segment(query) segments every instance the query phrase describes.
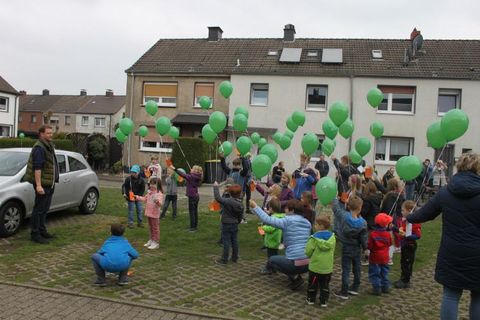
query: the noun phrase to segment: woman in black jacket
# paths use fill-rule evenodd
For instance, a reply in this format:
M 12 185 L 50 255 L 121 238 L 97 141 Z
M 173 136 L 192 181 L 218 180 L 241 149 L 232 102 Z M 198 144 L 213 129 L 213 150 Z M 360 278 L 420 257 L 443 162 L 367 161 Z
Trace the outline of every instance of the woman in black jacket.
M 444 290 L 441 311 L 441 319 L 457 319 L 458 309 L 458 303 L 464 289 L 471 291 L 470 319 L 480 319 L 480 175 L 480 157 L 476 154 L 463 154 L 457 163 L 458 173 L 452 177 L 451 182 L 441 190 L 420 209 L 407 217 L 409 223 L 419 223 L 435 219 L 441 212 L 443 226 L 440 246 L 438 254 L 435 275 L 435 280 L 444 286 Z

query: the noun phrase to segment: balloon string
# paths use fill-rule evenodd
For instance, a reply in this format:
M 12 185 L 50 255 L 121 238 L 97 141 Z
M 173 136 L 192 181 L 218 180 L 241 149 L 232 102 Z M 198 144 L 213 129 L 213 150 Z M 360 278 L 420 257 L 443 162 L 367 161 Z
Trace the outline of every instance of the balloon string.
M 178 140 L 175 140 L 185 160 L 189 168 L 190 171 L 191 169 L 191 167 L 187 158 L 186 157 L 184 152 L 182 148 L 180 142 L 179 144 Z
M 400 196 L 402 193 L 404 189 L 405 185 L 404 183 L 403 185 L 400 191 L 399 191 L 395 201 L 393 205 L 390 209 L 388 213 L 388 215 L 392 215 L 392 212 L 394 208 L 395 208 Z

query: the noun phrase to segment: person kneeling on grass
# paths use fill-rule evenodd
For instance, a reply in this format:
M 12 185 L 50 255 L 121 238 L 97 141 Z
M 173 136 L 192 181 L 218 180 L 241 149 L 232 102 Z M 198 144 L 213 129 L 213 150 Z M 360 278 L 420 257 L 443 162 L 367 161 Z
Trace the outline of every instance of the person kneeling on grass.
M 118 285 L 124 285 L 128 284 L 128 270 L 133 259 L 138 258 L 139 254 L 131 245 L 126 238 L 122 237 L 125 231 L 125 227 L 120 224 L 111 224 L 111 232 L 112 236 L 107 239 L 99 250 L 91 257 L 97 278 L 94 285 L 99 286 L 106 286 L 105 272 L 119 272 Z
M 232 262 L 236 263 L 238 259 L 238 241 L 237 237 L 238 233 L 238 224 L 241 222 L 244 208 L 242 202 L 242 187 L 237 184 L 231 185 L 228 189 L 229 198 L 220 196 L 219 187 L 218 183 L 215 181 L 213 188 L 215 200 L 220 203 L 221 207 L 222 236 L 223 246 L 223 253 L 222 258 L 216 260 L 215 263 L 222 265 L 226 265 L 228 261 L 230 246 L 232 246 L 232 256 L 231 258 Z
M 297 200 L 291 200 L 287 202 L 286 215 L 284 218 L 277 218 L 270 216 L 266 213 L 252 200 L 249 203 L 251 208 L 257 215 L 263 223 L 282 229 L 285 247 L 285 256 L 275 255 L 269 258 L 269 263 L 273 270 L 286 274 L 290 281 L 289 287 L 293 290 L 297 289 L 302 285 L 304 281 L 301 276 L 302 273 L 308 272 L 308 265 L 309 261 L 305 253 L 305 247 L 311 233 L 311 223 L 302 216 L 303 206 L 301 202 Z

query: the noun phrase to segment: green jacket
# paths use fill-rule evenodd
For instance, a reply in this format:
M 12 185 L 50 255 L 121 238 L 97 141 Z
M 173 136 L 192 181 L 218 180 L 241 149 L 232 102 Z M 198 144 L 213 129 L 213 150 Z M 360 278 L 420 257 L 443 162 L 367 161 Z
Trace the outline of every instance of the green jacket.
M 39 147 L 44 150 L 45 160 L 43 167 L 41 170 L 41 181 L 42 187 L 53 187 L 55 183 L 56 179 L 56 169 L 58 172 L 58 167 L 56 161 L 54 148 L 52 144 L 47 144 L 43 141 L 39 139 L 34 145 L 27 164 L 27 169 L 22 181 L 26 181 L 32 183 L 35 187 L 35 178 L 33 164 L 33 148 Z
M 264 242 L 265 247 L 272 249 L 278 249 L 282 239 L 282 230 L 269 225 L 265 225 L 261 227 L 265 231 Z M 278 218 L 281 218 L 285 217 L 285 214 L 275 213 L 271 216 Z
M 333 269 L 333 264 L 336 241 L 335 235 L 331 232 L 327 230 L 322 230 L 324 231 L 319 231 L 312 235 L 309 239 L 306 246 L 305 251 L 306 256 L 310 258 L 309 267 L 309 271 L 321 274 L 327 274 L 332 273 Z

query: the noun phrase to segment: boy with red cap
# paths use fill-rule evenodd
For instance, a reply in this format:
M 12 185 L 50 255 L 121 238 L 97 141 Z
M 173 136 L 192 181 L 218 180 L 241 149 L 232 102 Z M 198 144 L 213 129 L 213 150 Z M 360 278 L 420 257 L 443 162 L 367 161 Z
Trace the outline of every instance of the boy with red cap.
M 385 213 L 379 213 L 375 218 L 375 223 L 369 235 L 368 242 L 368 248 L 370 252 L 369 259 L 369 279 L 373 287 L 372 294 L 375 295 L 381 295 L 382 293 L 389 293 L 389 289 L 390 285 L 388 277 L 389 269 L 388 260 L 389 262 L 389 248 L 392 243 L 392 238 L 390 232 L 386 229 L 392 222 L 393 218 Z

